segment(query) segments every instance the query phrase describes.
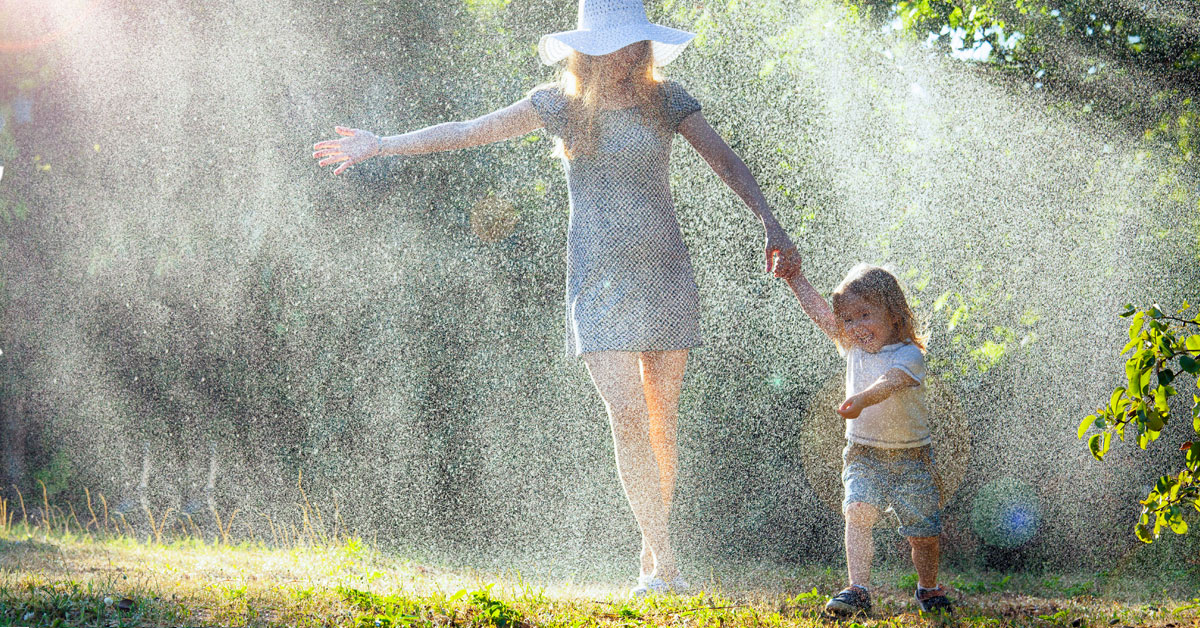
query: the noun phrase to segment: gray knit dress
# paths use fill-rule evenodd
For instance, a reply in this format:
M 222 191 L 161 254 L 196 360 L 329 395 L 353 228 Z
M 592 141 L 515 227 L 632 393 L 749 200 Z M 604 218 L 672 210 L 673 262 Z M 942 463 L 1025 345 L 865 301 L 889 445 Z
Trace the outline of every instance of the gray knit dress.
M 598 139 L 596 152 L 563 160 L 568 184 L 570 207 L 567 241 L 566 350 L 573 355 L 599 351 L 644 351 L 683 349 L 699 346 L 699 300 L 691 263 L 678 226 L 669 185 L 669 158 L 672 141 L 681 121 L 701 107 L 680 85 L 668 81 L 663 84 L 665 114 L 662 122 L 648 122 L 636 107 L 601 112 L 597 121 Z M 558 87 L 545 87 L 530 93 L 531 100 L 548 133 L 561 139 L 566 128 L 566 98 Z

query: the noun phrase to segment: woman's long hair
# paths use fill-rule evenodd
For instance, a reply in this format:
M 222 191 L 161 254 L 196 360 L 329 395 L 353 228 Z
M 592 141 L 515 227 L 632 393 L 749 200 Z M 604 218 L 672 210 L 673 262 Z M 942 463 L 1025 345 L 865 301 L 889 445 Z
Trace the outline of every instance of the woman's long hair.
M 607 72 L 613 71 L 611 59 L 606 56 L 594 56 L 573 51 L 567 59 L 558 83 L 567 100 L 567 123 L 563 138 L 556 152 L 570 160 L 580 155 L 592 154 L 596 151 L 598 140 L 595 126 L 605 94 L 601 93 L 601 77 Z M 660 123 L 663 119 L 663 103 L 662 78 L 654 64 L 652 48 L 649 41 L 642 41 L 635 44 L 641 47 L 628 81 L 633 92 L 633 103 L 649 123 Z
M 892 320 L 897 337 L 902 341 L 914 343 L 923 353 L 926 349 L 927 335 L 921 327 L 920 323 L 908 304 L 899 282 L 892 273 L 881 267 L 861 263 L 852 268 L 831 295 L 830 300 L 836 323 L 840 330 L 843 318 L 840 312 L 845 306 L 846 296 L 853 295 L 885 310 Z

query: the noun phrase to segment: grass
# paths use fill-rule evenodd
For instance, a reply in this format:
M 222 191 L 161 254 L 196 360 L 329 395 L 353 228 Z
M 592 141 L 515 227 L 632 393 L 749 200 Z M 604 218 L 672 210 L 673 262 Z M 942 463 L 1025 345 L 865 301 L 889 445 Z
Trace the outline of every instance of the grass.
M 0 626 L 346 626 L 363 627 L 628 628 L 645 625 L 697 628 L 759 628 L 951 626 L 1200 626 L 1200 601 L 1194 576 L 1150 582 L 1127 575 L 1115 577 L 1104 573 L 1039 575 L 946 571 L 944 580 L 952 586 L 959 610 L 951 617 L 923 616 L 910 601 L 914 579 L 905 570 L 882 568 L 876 574 L 875 611 L 869 619 L 837 620 L 823 615 L 824 601 L 843 584 L 840 568 L 778 568 L 723 566 L 695 596 L 631 600 L 624 597 L 629 583 L 528 582 L 516 573 L 485 573 L 412 562 L 379 551 L 331 521 L 322 530 L 297 527 L 283 540 L 278 529 L 252 541 L 230 544 L 227 519 L 207 538 L 172 531 L 169 514 L 147 518 L 139 535 L 132 526 L 102 526 L 98 515 L 83 522 L 64 513 L 35 522 L 11 517 L 11 505 L 0 500 Z

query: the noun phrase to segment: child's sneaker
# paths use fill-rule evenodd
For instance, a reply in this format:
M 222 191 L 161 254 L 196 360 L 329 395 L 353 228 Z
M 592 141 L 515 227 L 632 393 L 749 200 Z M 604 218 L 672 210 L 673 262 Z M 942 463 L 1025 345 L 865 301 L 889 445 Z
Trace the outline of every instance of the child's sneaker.
M 827 602 L 825 610 L 831 613 L 842 615 L 852 615 L 869 613 L 871 605 L 869 592 L 865 588 L 855 585 L 851 585 L 840 592 Z
M 940 585 L 933 589 L 924 589 L 918 588 L 915 594 L 915 597 L 922 611 L 941 611 L 949 613 L 953 610 L 951 602 L 946 596 L 946 590 Z

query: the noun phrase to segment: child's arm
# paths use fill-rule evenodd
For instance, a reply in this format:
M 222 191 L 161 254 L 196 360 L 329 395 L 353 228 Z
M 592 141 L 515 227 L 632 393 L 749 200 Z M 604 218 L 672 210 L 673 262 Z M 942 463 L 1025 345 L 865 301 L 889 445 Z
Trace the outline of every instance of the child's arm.
M 838 338 L 839 328 L 831 308 L 826 300 L 820 295 L 803 274 L 800 255 L 795 252 L 791 254 L 781 254 L 775 268 L 775 276 L 786 279 L 790 287 L 800 303 L 803 310 L 828 337 L 836 342 Z
M 339 174 L 351 166 L 378 155 L 414 155 L 472 147 L 523 135 L 542 127 L 543 123 L 534 108 L 531 99 L 527 97 L 514 104 L 472 120 L 443 123 L 400 135 L 381 137 L 367 131 L 335 126 L 336 132 L 345 137 L 315 143 L 313 157 L 321 160 L 318 165 L 340 164 L 332 173 Z
M 892 368 L 879 377 L 870 387 L 846 399 L 838 409 L 838 413 L 845 419 L 856 419 L 865 408 L 880 403 L 896 392 L 919 384 L 911 375 L 899 368 Z

